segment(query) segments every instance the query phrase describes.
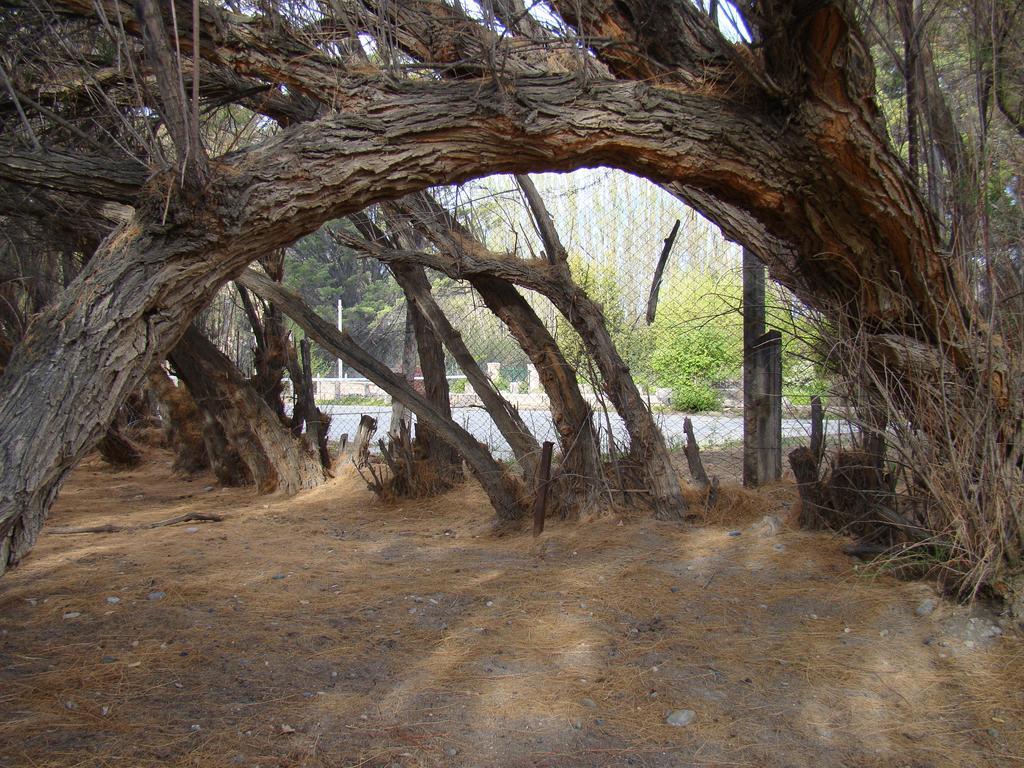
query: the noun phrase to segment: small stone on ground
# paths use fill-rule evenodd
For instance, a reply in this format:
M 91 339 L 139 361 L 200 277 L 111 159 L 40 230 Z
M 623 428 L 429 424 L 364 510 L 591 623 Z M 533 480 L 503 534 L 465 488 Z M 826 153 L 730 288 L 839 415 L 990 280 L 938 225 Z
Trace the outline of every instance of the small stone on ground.
M 666 723 L 673 726 L 687 726 L 694 721 L 696 714 L 693 710 L 686 709 L 682 710 L 675 710 L 670 713 L 666 719 Z

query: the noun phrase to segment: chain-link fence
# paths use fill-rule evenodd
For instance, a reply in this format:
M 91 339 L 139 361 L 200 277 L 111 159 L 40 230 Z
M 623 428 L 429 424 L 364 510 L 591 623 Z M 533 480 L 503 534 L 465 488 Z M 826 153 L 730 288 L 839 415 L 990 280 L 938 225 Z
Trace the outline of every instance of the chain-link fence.
M 718 229 L 658 186 L 624 173 L 604 169 L 533 177 L 568 256 L 573 278 L 602 308 L 611 338 L 661 428 L 671 450 L 684 445 L 683 419 L 689 418 L 709 468 L 724 479 L 738 480 L 742 477 L 743 377 L 742 253 L 739 247 L 724 240 Z M 556 438 L 540 376 L 512 335 L 468 283 L 428 269 L 434 296 L 494 384 L 518 410 L 538 441 Z M 491 252 L 501 258 L 542 258 L 544 247 L 521 191 L 512 177 L 494 177 L 462 187 L 434 190 L 434 195 Z M 821 370 L 812 362 L 813 328 L 797 303 L 780 287 L 768 286 L 767 326 L 783 331 L 783 441 L 807 441 L 809 398 L 823 389 Z M 355 296 L 341 312 L 347 331 L 394 370 L 403 369 L 405 310 L 402 293 L 385 270 L 363 288 L 373 296 Z M 592 404 L 602 445 L 609 449 L 629 446 L 624 424 L 603 395 L 601 377 L 569 321 L 540 292 L 521 290 L 576 372 L 584 397 Z M 332 362 L 320 363 L 327 375 L 316 379 L 317 397 L 332 416 L 332 436 L 354 433 L 361 413 L 373 414 L 385 428 L 391 417 L 390 397 L 370 382 Z M 457 421 L 502 459 L 512 459 L 511 451 L 454 361 L 449 358 L 452 414 Z M 660 278 L 654 276 L 667 249 Z

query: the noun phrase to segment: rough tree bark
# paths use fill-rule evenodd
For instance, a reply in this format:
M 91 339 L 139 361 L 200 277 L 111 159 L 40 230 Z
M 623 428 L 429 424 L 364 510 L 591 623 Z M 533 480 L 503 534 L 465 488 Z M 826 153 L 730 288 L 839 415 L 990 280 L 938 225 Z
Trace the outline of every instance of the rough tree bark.
M 171 354 L 171 359 L 180 376 L 185 380 L 200 409 L 219 424 L 232 448 L 236 451 L 250 474 L 260 493 L 284 492 L 293 493 L 318 485 L 324 481 L 323 470 L 318 460 L 301 442 L 294 439 L 262 398 L 247 383 L 227 358 L 193 326 L 189 328 Z
M 692 3 L 553 0 L 552 7 L 581 35 L 550 54 L 483 27 L 448 5 L 410 3 L 362 3 L 371 27 L 391 29 L 413 13 L 419 22 L 394 36 L 423 60 L 457 68 L 459 80 L 401 79 L 365 66 L 351 70 L 274 14 L 274 35 L 266 35 L 266 22 L 202 3 L 196 20 L 182 3 L 172 35 L 188 56 L 193 22 L 205 44 L 195 54 L 213 67 L 255 79 L 327 106 L 320 118 L 285 129 L 261 144 L 210 160 L 199 206 L 193 188 L 180 188 L 177 171 L 152 174 L 136 164 L 66 152 L 23 153 L 0 147 L 0 177 L 11 181 L 136 203 L 134 218 L 105 243 L 64 295 L 33 320 L 24 343 L 14 354 L 0 387 L 0 540 L 12 533 L 8 559 L 14 563 L 28 551 L 68 470 L 98 438 L 120 403 L 151 365 L 163 358 L 198 309 L 251 258 L 293 241 L 325 221 L 437 183 L 454 183 L 493 172 L 562 171 L 601 164 L 629 170 L 675 189 L 764 259 L 773 273 L 813 307 L 834 311 L 838 322 L 876 342 L 869 362 L 906 392 L 900 416 L 933 436 L 945 427 L 927 401 L 935 387 L 914 387 L 918 370 L 900 366 L 909 351 L 992 407 L 987 440 L 968 461 L 973 480 L 997 477 L 1019 490 L 1024 433 L 1019 354 L 993 332 L 963 272 L 967 254 L 947 252 L 934 217 L 885 135 L 874 100 L 873 67 L 850 2 L 806 3 L 793 0 L 740 6 L 757 44 L 733 43 Z M 53 0 L 47 8 L 81 19 L 125 19 L 126 34 L 139 35 L 132 5 L 114 0 Z M 1024 547 L 1024 525 L 1018 505 L 998 534 L 999 559 L 1016 564 Z M 996 515 L 980 509 L 974 522 L 990 528 Z M 602 66 L 571 52 L 594 51 Z
M 203 439 L 203 418 L 191 395 L 184 386 L 176 386 L 162 366 L 157 366 L 147 375 L 147 384 L 156 397 L 161 411 L 165 438 L 175 453 L 175 460 L 172 467 L 175 471 L 193 475 L 211 465 Z
M 392 272 L 406 298 L 406 307 L 415 335 L 416 348 L 424 385 L 424 394 L 442 416 L 451 419 L 450 393 L 445 366 L 444 349 L 442 339 L 421 307 L 422 296 L 430 294 L 430 286 L 423 268 L 407 265 L 397 264 L 392 266 Z M 443 484 L 449 484 L 458 480 L 461 474 L 461 459 L 456 451 L 447 443 L 435 435 L 428 424 L 417 424 L 415 442 L 422 459 L 430 461 Z
M 559 492 L 558 499 L 566 515 L 589 510 L 600 496 L 601 466 L 599 448 L 592 420 L 592 410 L 580 391 L 575 373 L 562 354 L 561 350 L 531 306 L 511 284 L 496 278 L 478 276 L 469 280 L 490 310 L 501 319 L 536 368 L 549 400 L 549 408 L 560 442 L 562 454 L 558 472 Z

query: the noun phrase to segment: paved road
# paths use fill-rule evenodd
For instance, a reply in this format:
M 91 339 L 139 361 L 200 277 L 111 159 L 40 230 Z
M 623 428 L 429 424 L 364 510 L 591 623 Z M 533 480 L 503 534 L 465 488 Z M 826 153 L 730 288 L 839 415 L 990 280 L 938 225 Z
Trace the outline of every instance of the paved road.
M 697 414 L 691 415 L 695 436 L 702 450 L 742 441 L 743 429 L 742 418 L 738 416 Z M 453 418 L 480 441 L 488 445 L 498 458 L 507 459 L 512 457 L 509 446 L 483 408 L 459 407 L 453 409 Z M 378 420 L 378 434 L 385 432 L 390 421 L 391 410 L 389 406 L 350 406 L 328 405 L 321 408 L 332 416 L 330 438 L 336 440 L 344 432 L 354 437 L 361 414 L 369 414 Z M 660 413 L 655 415 L 670 448 L 680 448 L 685 442 L 683 422 L 686 415 L 678 413 Z M 519 413 L 538 440 L 555 439 L 555 431 L 549 412 L 541 410 L 523 410 Z M 810 419 L 785 418 L 782 423 L 782 437 L 810 437 Z M 616 441 L 622 444 L 629 443 L 624 424 L 618 414 L 608 414 Z M 843 423 L 831 419 L 828 423 L 828 432 L 837 434 Z M 607 435 L 607 426 L 602 413 L 598 417 L 603 434 Z

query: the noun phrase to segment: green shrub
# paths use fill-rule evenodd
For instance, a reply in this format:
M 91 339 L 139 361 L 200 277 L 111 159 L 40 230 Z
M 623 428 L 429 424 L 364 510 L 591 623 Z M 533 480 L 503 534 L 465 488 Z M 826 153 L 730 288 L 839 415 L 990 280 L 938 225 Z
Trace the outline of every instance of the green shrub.
M 787 398 L 792 405 L 797 406 L 809 406 L 813 397 L 816 396 L 821 397 L 823 405 L 827 405 L 828 400 L 825 394 L 825 386 L 821 384 L 817 386 L 786 386 L 784 383 L 783 390 L 783 396 Z
M 675 410 L 691 413 L 719 410 L 722 400 L 720 393 L 711 386 L 704 382 L 691 380 L 679 382 L 672 388 L 671 403 Z
M 707 325 L 703 327 L 675 327 L 658 329 L 658 341 L 651 356 L 651 364 L 657 384 L 672 389 L 671 403 L 674 409 L 690 412 L 699 412 L 719 409 L 723 397 L 710 384 L 738 376 L 742 353 L 729 329 Z
M 673 387 L 698 378 L 707 381 L 717 381 L 736 375 L 741 366 L 742 346 L 721 329 L 707 326 L 698 328 L 678 328 L 662 335 L 652 355 L 652 365 L 658 384 Z
M 500 391 L 507 392 L 509 389 L 509 381 L 499 374 L 499 375 L 492 380 L 492 382 L 495 388 Z
M 466 392 L 467 382 L 465 378 L 450 380 L 449 387 L 450 394 L 462 394 Z
M 388 406 L 391 402 L 381 397 L 373 396 L 351 395 L 346 395 L 339 398 L 321 399 L 316 400 L 318 405 L 355 406 L 366 406 L 371 407 Z

